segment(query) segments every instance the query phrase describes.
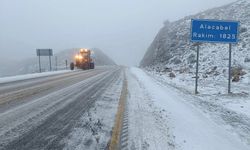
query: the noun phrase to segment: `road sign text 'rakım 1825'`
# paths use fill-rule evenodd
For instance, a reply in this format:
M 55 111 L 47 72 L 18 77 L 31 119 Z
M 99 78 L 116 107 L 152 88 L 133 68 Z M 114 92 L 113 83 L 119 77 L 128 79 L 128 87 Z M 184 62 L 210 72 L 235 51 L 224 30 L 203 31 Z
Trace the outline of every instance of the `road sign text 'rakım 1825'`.
M 191 41 L 194 42 L 209 42 L 228 43 L 237 43 L 238 41 L 238 32 L 239 22 L 235 21 L 224 21 L 212 20 L 192 19 L 191 22 Z
M 198 76 L 199 60 L 199 49 L 200 44 L 204 42 L 223 43 L 229 43 L 229 69 L 228 74 L 229 72 L 228 79 L 228 93 L 231 93 L 231 63 L 232 43 L 238 43 L 238 36 L 239 22 L 235 21 L 212 20 L 199 19 L 192 19 L 191 22 L 191 29 L 190 38 L 191 42 L 194 42 L 197 47 L 196 71 L 195 92 L 195 94 L 199 94 L 197 89 L 198 85 L 198 81 L 199 75 Z

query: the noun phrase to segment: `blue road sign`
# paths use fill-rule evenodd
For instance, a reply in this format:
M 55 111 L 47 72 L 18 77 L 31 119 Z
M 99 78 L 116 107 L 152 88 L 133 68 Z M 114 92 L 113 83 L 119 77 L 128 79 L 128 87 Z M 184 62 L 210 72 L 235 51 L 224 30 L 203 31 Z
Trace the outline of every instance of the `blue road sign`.
M 194 42 L 209 42 L 228 43 L 237 43 L 238 41 L 238 32 L 239 22 L 235 21 L 228 21 L 210 20 L 196 19 L 192 19 L 191 22 L 191 41 Z

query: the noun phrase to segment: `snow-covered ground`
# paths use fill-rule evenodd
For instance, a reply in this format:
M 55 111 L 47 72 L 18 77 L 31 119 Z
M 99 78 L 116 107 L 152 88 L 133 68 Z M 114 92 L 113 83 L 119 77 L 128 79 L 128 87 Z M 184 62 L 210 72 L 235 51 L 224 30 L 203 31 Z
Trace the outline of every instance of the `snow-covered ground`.
M 219 76 L 204 78 L 199 78 L 199 87 L 198 89 L 200 93 L 198 95 L 194 95 L 194 84 L 195 82 L 192 74 L 188 74 L 184 73 L 183 74 L 177 73 L 175 78 L 170 78 L 168 73 L 162 73 L 151 71 L 147 71 L 148 74 L 156 80 L 159 84 L 170 85 L 173 90 L 183 93 L 185 95 L 191 97 L 187 101 L 197 107 L 205 113 L 210 116 L 218 123 L 225 126 L 225 127 L 239 135 L 242 140 L 249 144 L 250 144 L 250 88 L 249 90 L 250 82 L 250 74 L 244 75 L 240 82 L 232 83 L 232 94 L 228 95 L 227 92 L 227 85 L 228 81 Z
M 89 71 L 80 71 L 73 74 L 62 75 L 62 79 L 58 79 L 53 82 L 49 82 L 52 78 L 45 80 L 48 84 L 25 86 L 20 90 L 13 87 L 15 93 L 11 95 L 15 96 L 19 94 L 24 96 L 28 101 L 17 103 L 12 107 L 5 108 L 3 104 L 0 110 L 0 149 L 83 149 L 104 149 L 106 148 L 111 137 L 111 133 L 114 122 L 124 76 L 121 69 L 117 67 L 107 69 L 96 69 Z M 50 85 L 59 87 L 56 90 L 54 89 L 49 92 L 41 93 L 41 95 L 31 95 L 28 93 L 39 93 L 43 87 L 51 90 Z M 12 89 L 8 89 L 8 83 L 6 92 L 8 93 L 12 92 Z M 1 91 L 2 97 L 5 93 Z M 24 82 L 30 82 L 28 80 Z
M 249 140 L 249 130 L 250 124 L 249 117 L 242 111 L 233 111 L 233 109 L 240 110 L 242 107 L 247 109 L 249 97 L 244 92 L 230 96 L 222 93 L 221 99 L 214 94 L 209 93 L 195 97 L 188 89 L 184 89 L 190 84 L 179 85 L 180 88 L 174 88 L 173 86 L 179 84 L 177 83 L 170 85 L 167 78 L 145 73 L 143 70 L 136 68 L 132 68 L 127 71 L 129 97 L 128 100 L 129 124 L 129 149 L 161 149 L 202 150 L 245 150 L 250 149 Z M 238 105 L 243 103 L 237 103 L 237 102 L 245 101 L 244 105 Z M 238 99 L 233 106 L 233 100 Z M 224 97 L 225 101 L 219 101 Z M 213 98 L 219 98 L 212 101 Z
M 0 83 L 4 83 L 18 81 L 23 80 L 36 78 L 49 76 L 54 75 L 56 75 L 66 73 L 72 71 L 70 70 L 62 70 L 58 71 L 47 72 L 39 73 L 35 73 L 31 74 L 19 75 L 15 76 L 5 77 L 0 78 Z
M 128 99 L 127 103 L 128 119 L 129 132 L 128 134 L 129 138 L 128 145 L 129 149 L 141 150 L 154 149 L 173 149 L 177 146 L 174 142 L 174 136 L 170 133 L 168 123 L 168 116 L 162 112 L 165 112 L 164 108 L 156 108 L 154 101 L 150 92 L 146 88 L 144 84 L 145 82 L 138 79 L 142 77 L 135 71 L 139 71 L 136 69 L 132 69 L 127 71 L 128 89 Z

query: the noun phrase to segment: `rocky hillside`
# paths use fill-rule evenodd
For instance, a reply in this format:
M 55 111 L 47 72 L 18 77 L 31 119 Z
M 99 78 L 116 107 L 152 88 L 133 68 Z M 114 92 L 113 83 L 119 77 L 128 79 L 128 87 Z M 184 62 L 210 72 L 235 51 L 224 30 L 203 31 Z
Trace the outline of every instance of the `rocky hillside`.
M 24 74 L 38 72 L 38 58 L 36 57 L 17 62 L 8 63 L 4 65 L 0 68 L 0 77 L 2 76 L 6 76 Z M 56 65 L 55 60 L 57 56 L 57 69 L 65 69 L 66 67 L 66 59 L 69 67 L 70 62 L 74 62 L 74 56 L 79 52 L 79 48 L 74 48 L 76 49 L 67 49 L 55 54 L 52 58 L 52 69 L 56 71 Z M 116 63 L 99 49 L 98 48 L 94 48 L 90 50 L 94 51 L 92 56 L 95 62 L 96 67 L 97 66 L 112 65 L 116 65 Z M 49 69 L 49 62 L 48 57 L 41 57 L 42 70 L 44 71 L 48 71 Z
M 159 32 L 150 46 L 140 64 L 141 67 L 145 67 L 161 71 L 168 69 L 183 72 L 194 72 L 196 56 L 196 49 L 190 41 L 189 39 L 190 35 L 190 26 L 192 18 L 197 19 L 197 18 L 204 19 L 234 20 L 240 21 L 240 41 L 237 45 L 233 45 L 233 57 L 232 61 L 234 67 L 241 68 L 245 70 L 250 70 L 250 0 L 240 0 L 239 1 L 220 7 L 209 10 L 195 15 L 189 16 L 177 21 L 173 22 L 166 21 L 163 28 Z M 217 74 L 224 74 L 226 75 L 228 63 L 228 44 L 218 44 L 206 43 L 201 45 L 200 52 L 200 72 L 205 73 L 203 72 L 209 73 L 208 72 Z

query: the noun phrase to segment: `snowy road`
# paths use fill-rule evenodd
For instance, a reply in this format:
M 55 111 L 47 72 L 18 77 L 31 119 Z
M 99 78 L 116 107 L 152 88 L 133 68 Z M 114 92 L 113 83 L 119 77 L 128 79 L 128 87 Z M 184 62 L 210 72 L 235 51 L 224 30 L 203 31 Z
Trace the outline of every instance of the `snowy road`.
M 139 68 L 126 68 L 124 77 L 124 69 L 120 67 L 102 67 L 94 70 L 83 71 L 67 72 L 60 74 L 40 77 L 9 82 L 4 82 L 0 84 L 0 149 L 7 150 L 62 149 L 66 150 L 101 149 L 106 149 L 111 136 L 111 132 L 115 121 L 115 114 L 116 114 L 124 81 L 127 81 L 127 99 L 120 142 L 120 149 L 143 150 L 241 150 L 246 150 L 250 149 L 249 145 L 242 141 L 239 136 L 224 126 L 220 124 L 199 108 L 192 104 L 188 101 L 191 97 L 177 91 L 165 84 L 160 83 Z
M 127 71 L 129 99 L 128 97 L 128 111 L 128 146 L 123 149 L 154 150 L 163 150 L 167 149 L 172 150 L 172 149 L 183 150 L 246 150 L 250 149 L 250 146 L 243 142 L 238 135 L 217 123 L 201 110 L 188 102 L 186 99 L 191 97 L 184 94 L 180 93 L 167 85 L 162 84 L 158 84 L 158 82 L 148 75 L 143 70 L 136 68 L 132 68 Z
M 7 83 L 2 83 L 0 86 L 0 149 L 16 149 L 20 150 L 49 149 L 63 149 L 67 144 L 65 138 L 69 136 L 77 123 L 79 122 L 80 118 L 94 106 L 96 101 L 102 97 L 106 96 L 106 100 L 108 96 L 104 94 L 108 89 L 116 84 L 121 83 L 122 69 L 118 67 L 105 67 L 93 70 L 85 71 L 78 71 L 52 76 L 30 79 Z M 119 98 L 119 90 L 117 95 Z M 120 86 L 117 86 L 116 89 Z M 100 124 L 99 119 L 98 122 Z

